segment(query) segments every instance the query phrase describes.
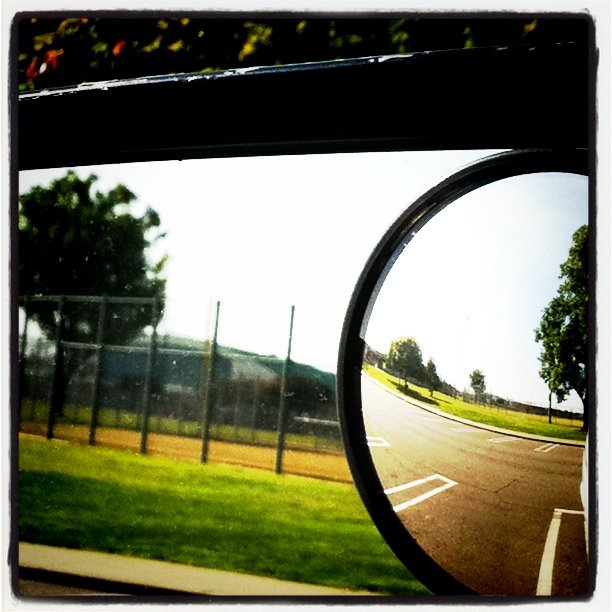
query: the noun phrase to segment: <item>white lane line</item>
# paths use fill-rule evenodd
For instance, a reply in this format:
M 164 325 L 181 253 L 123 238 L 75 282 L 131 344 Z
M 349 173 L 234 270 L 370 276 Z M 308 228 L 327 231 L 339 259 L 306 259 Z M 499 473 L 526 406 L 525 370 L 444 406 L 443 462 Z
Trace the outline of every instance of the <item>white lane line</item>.
M 553 443 L 548 443 L 534 449 L 535 452 L 547 453 L 553 450 L 558 447 L 559 447 L 559 444 Z
M 563 514 L 580 515 L 584 515 L 584 511 L 577 510 L 561 509 L 555 509 L 556 512 L 559 512 Z
M 366 436 L 367 445 L 371 447 L 391 447 L 390 443 L 382 437 L 370 436 Z
M 475 433 L 476 431 L 474 428 L 470 427 L 453 427 L 449 429 L 451 431 L 459 433 L 467 432 L 471 433 Z
M 438 478 L 442 478 L 438 474 L 434 474 L 434 475 L 413 481 L 404 484 L 389 488 L 388 488 L 383 491 L 388 495 L 406 490 L 420 485 L 430 481 Z
M 518 438 L 503 436 L 505 437 L 493 438 L 488 438 L 487 441 L 495 444 L 499 444 L 513 442 L 518 440 Z
M 549 528 L 540 565 L 540 569 L 536 593 L 537 596 L 549 596 L 552 592 L 552 582 L 554 565 L 554 561 L 562 513 L 555 509 Z
M 549 528 L 542 557 L 536 593 L 537 596 L 550 596 L 552 592 L 553 573 L 556 549 L 562 514 L 585 514 L 581 511 L 561 509 L 555 509 L 553 515 Z
M 399 512 L 408 507 L 414 506 L 421 502 L 434 496 L 458 484 L 458 483 L 439 474 L 433 474 L 431 476 L 413 481 L 400 485 L 386 489 L 384 492 L 388 495 L 395 493 L 401 492 L 437 479 L 442 480 L 445 484 L 437 487 L 421 495 L 401 503 L 393 506 L 394 512 Z

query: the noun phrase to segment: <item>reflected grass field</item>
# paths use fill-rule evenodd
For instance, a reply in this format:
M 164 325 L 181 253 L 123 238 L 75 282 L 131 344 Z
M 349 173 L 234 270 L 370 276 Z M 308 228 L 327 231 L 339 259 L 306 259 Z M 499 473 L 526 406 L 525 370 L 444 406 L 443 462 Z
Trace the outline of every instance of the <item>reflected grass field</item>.
M 234 467 L 195 464 L 101 448 L 76 446 L 64 442 L 35 440 L 21 437 L 19 448 L 19 531 L 20 541 L 115 553 L 330 586 L 398 595 L 420 595 L 429 593 L 398 561 L 377 532 L 363 506 L 354 487 L 350 485 Z
M 544 416 L 515 412 L 501 408 L 471 404 L 436 391 L 431 398 L 429 390 L 410 383 L 407 395 L 437 409 L 456 416 L 473 421 L 519 432 L 575 441 L 584 441 L 587 433 L 580 431 L 582 421 L 555 418 L 553 423 L 548 424 L 548 418 Z M 368 375 L 393 390 L 402 392 L 403 382 L 399 379 L 367 364 L 363 366 Z

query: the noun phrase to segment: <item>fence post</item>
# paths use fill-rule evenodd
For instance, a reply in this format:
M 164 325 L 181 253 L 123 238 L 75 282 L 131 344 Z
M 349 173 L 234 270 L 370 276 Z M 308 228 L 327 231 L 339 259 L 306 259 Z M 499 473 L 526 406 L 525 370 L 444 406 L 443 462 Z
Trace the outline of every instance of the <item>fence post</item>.
M 280 394 L 279 404 L 278 427 L 277 425 L 278 435 L 275 471 L 277 475 L 282 473 L 282 462 L 286 436 L 287 414 L 286 398 L 287 378 L 291 357 L 292 339 L 294 318 L 295 306 L 291 305 L 291 309 L 288 344 L 287 355 L 283 365 Z
M 100 406 L 99 394 L 100 376 L 101 363 L 103 356 L 104 348 L 103 344 L 104 340 L 104 329 L 106 321 L 106 313 L 107 297 L 103 295 L 99 308 L 98 326 L 96 335 L 97 353 L 97 359 L 95 368 L 94 385 L 92 392 L 92 409 L 88 443 L 95 446 L 95 439 L 98 422 L 98 418 Z
M 552 390 L 549 390 L 549 394 L 548 413 L 548 423 L 551 424 L 552 422 Z
M 19 396 L 18 400 L 19 418 L 21 422 L 23 403 L 23 398 L 26 388 L 26 362 L 27 340 L 27 333 L 29 320 L 29 316 L 27 310 L 27 305 L 28 301 L 26 297 L 23 301 L 23 307 L 25 315 L 24 325 L 20 340 L 19 357 Z
M 140 453 L 147 454 L 148 428 L 152 389 L 152 380 L 154 372 L 155 361 L 157 346 L 157 328 L 159 321 L 159 297 L 154 297 L 151 301 L 151 322 L 152 330 L 147 360 L 143 394 L 143 404 L 141 428 Z
M 64 402 L 64 387 L 63 380 L 64 376 L 63 367 L 63 354 L 62 341 L 64 322 L 64 296 L 59 297 L 57 310 L 58 316 L 55 334 L 55 358 L 54 371 L 48 416 L 47 431 L 46 435 L 47 439 L 52 439 L 54 434 L 55 416 L 60 413 Z
M 212 403 L 214 399 L 212 392 L 212 387 L 214 383 L 214 370 L 216 355 L 220 306 L 220 302 L 217 300 L 213 338 L 210 347 L 210 351 L 208 363 L 206 368 L 205 389 L 203 399 L 202 436 L 201 463 L 206 463 L 208 458 L 210 419 L 212 412 Z
M 252 398 L 253 396 L 252 405 L 251 434 L 251 442 L 255 442 L 256 436 L 256 429 L 258 418 L 259 404 L 258 391 L 257 378 L 254 377 L 252 383 Z

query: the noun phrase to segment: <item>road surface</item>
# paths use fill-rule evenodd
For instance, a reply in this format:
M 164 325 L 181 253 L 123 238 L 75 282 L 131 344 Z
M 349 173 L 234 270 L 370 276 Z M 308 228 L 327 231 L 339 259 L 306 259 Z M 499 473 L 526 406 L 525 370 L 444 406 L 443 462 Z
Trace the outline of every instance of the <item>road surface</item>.
M 399 398 L 364 375 L 362 379 L 363 412 L 370 450 L 386 494 L 399 519 L 432 558 L 462 582 L 479 593 L 490 595 L 530 596 L 536 595 L 583 596 L 589 593 L 584 515 L 579 492 L 583 447 L 548 443 L 505 435 L 444 418 L 426 410 L 413 401 Z

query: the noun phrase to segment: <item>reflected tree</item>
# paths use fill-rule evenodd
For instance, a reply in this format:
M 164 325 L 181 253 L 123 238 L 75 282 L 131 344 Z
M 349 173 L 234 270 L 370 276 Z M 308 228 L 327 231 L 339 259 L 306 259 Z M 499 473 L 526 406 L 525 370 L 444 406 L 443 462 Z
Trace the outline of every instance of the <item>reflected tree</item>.
M 535 331 L 535 338 L 542 346 L 540 357 L 540 375 L 559 402 L 563 401 L 571 390 L 575 391 L 583 402 L 584 412 L 583 431 L 588 431 L 586 366 L 588 347 L 587 341 L 588 271 L 588 226 L 584 225 L 574 233 L 571 246 L 566 261 L 561 264 L 560 285 L 557 294 L 544 309 L 539 326 Z
M 434 391 L 437 391 L 440 387 L 442 382 L 437 372 L 437 369 L 431 357 L 426 364 L 426 375 L 428 386 L 430 393 L 430 397 L 433 397 Z
M 470 375 L 470 385 L 474 391 L 476 398 L 476 402 L 482 401 L 484 397 L 486 386 L 484 373 L 479 370 L 474 370 Z
M 396 373 L 404 382 L 404 391 L 408 390 L 408 380 L 411 379 L 419 381 L 424 381 L 426 377 L 425 367 L 423 363 L 421 350 L 415 339 L 408 337 L 403 337 L 392 342 L 386 360 L 386 368 Z

